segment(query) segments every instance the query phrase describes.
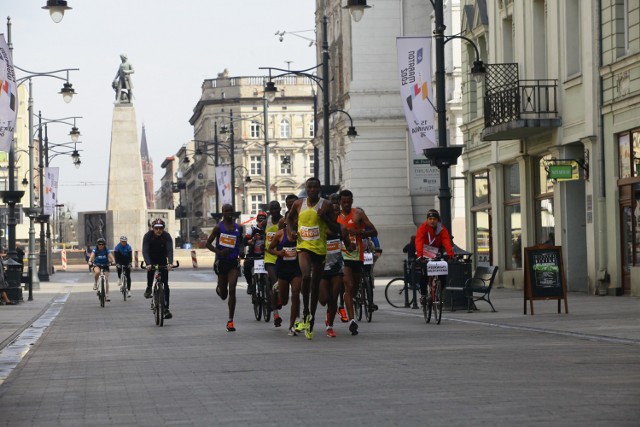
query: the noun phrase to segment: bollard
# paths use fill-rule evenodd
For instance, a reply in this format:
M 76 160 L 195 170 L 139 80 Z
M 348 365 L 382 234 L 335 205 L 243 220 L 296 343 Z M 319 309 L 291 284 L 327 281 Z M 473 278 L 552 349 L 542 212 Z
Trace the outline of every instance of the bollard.
M 135 269 L 139 268 L 138 255 L 138 250 L 134 251 L 134 267 Z
M 10 258 L 3 262 L 7 270 L 6 275 L 6 279 L 8 286 L 5 290 L 9 299 L 16 302 L 23 301 L 22 291 L 21 284 L 21 271 L 22 265 L 18 262 Z
M 193 268 L 196 269 L 198 268 L 196 252 L 195 250 L 192 250 L 191 253 Z
M 62 269 L 64 271 L 68 270 L 67 269 L 67 256 L 66 249 L 64 249 L 61 251 Z

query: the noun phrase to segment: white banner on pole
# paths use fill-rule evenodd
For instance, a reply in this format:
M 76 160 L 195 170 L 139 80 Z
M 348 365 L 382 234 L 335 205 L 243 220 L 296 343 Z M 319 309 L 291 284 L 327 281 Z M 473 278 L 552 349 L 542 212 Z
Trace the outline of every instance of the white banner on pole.
M 400 82 L 400 93 L 411 140 L 416 154 L 422 155 L 424 149 L 436 147 L 435 128 L 435 111 L 432 98 L 431 71 L 431 37 L 397 37 L 397 53 Z
M 216 167 L 216 184 L 218 189 L 218 193 L 222 204 L 232 204 L 233 190 L 231 183 L 231 169 L 229 165 L 221 165 Z
M 59 171 L 59 167 L 46 167 L 45 170 L 44 195 L 43 214 L 53 216 L 57 201 Z
M 0 35 L 0 151 L 10 152 L 17 117 L 18 99 L 17 88 L 14 69 L 12 61 L 11 53 L 5 40 L 4 35 Z

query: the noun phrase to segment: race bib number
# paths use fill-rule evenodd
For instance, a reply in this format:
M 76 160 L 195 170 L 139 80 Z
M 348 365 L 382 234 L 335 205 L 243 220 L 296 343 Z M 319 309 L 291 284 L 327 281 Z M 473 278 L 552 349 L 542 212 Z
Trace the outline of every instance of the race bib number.
M 237 236 L 223 233 L 221 233 L 219 237 L 219 244 L 224 247 L 231 248 L 235 248 L 237 240 Z
M 448 275 L 448 263 L 445 261 L 429 261 L 427 264 L 427 276 L 435 276 Z
M 253 270 L 253 274 L 267 274 L 264 264 L 264 261 L 260 259 L 261 260 L 256 259 L 254 262 Z
M 428 245 L 425 244 L 423 247 L 423 256 L 427 257 L 428 258 L 435 258 L 439 252 L 438 248 Z
M 271 232 L 267 232 L 266 236 L 267 248 L 273 239 L 276 233 L 277 232 L 272 231 Z
M 296 247 L 285 247 L 283 248 L 284 254 L 285 255 L 281 258 L 286 261 L 292 261 L 296 259 L 297 257 Z
M 319 226 L 315 226 L 311 227 L 300 226 L 299 233 L 300 236 L 302 240 L 308 241 L 312 241 L 317 240 L 320 238 L 320 233 Z
M 327 240 L 327 253 L 331 254 L 335 253 L 339 253 L 341 250 L 340 242 L 339 238 L 334 240 Z
M 364 260 L 363 264 L 366 265 L 372 265 L 373 263 L 373 253 L 367 252 L 365 252 L 364 255 Z

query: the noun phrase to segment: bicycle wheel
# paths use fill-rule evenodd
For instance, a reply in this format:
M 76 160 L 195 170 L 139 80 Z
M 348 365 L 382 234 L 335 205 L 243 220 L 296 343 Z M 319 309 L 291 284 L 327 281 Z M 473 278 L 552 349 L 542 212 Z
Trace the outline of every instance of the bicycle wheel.
M 385 287 L 385 297 L 387 301 L 392 307 L 399 308 L 409 308 L 413 302 L 413 294 L 402 276 L 391 280 Z
M 126 301 L 127 299 L 127 289 L 126 278 L 123 270 L 120 280 L 120 289 L 123 295 L 123 300 Z
M 430 279 L 427 285 L 426 305 L 424 306 L 423 307 L 423 311 L 426 323 L 430 323 L 433 307 L 433 297 L 432 284 Z
M 164 283 L 160 283 L 158 289 L 158 304 L 159 302 L 158 308 L 159 326 L 162 327 L 164 322 L 165 310 L 165 298 Z
M 362 286 L 363 293 L 364 311 L 367 322 L 372 322 L 373 306 L 373 292 L 372 283 L 370 279 L 370 276 L 366 275 L 363 279 Z
M 105 281 L 104 277 L 101 277 L 100 280 L 100 287 L 99 294 L 100 306 L 103 307 L 105 306 L 106 293 L 105 290 Z
M 255 284 L 254 291 L 252 295 L 252 301 L 254 310 L 254 314 L 256 321 L 260 321 L 262 316 L 262 303 L 263 299 L 260 292 L 260 288 L 258 279 L 257 275 L 253 275 L 252 281 L 253 279 Z
M 159 291 L 157 282 L 154 286 L 153 292 L 152 307 L 156 325 L 160 324 L 159 295 Z
M 438 277 L 435 281 L 434 304 L 435 319 L 437 324 L 440 324 L 442 316 L 443 301 L 442 294 L 442 286 L 441 281 Z
M 264 322 L 269 322 L 271 317 L 271 295 L 268 276 L 263 274 L 261 277 L 261 284 L 263 300 L 262 307 L 263 314 L 263 318 Z

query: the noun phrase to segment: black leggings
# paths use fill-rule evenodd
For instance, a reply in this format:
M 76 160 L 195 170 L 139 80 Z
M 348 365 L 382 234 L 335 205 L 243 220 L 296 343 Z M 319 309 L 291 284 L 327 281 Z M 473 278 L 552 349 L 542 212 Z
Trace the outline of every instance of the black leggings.
M 120 279 L 123 269 L 127 282 L 127 288 L 130 292 L 131 288 L 131 268 L 127 266 L 120 265 L 117 269 L 118 277 Z

